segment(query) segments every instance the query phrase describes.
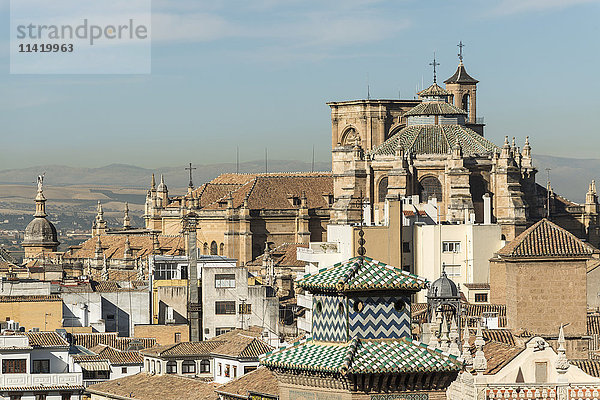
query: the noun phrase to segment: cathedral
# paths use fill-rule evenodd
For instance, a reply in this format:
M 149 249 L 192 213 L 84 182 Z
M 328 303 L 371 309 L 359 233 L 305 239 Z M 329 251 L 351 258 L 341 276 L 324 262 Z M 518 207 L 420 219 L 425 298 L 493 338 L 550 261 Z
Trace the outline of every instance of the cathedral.
M 548 215 L 578 236 L 598 245 L 598 202 L 594 183 L 590 186 L 585 205 L 578 205 L 554 194 L 551 189 L 537 185 L 535 179 L 537 170 L 533 164 L 531 148 L 527 137 L 521 148 L 507 137 L 500 147 L 485 138 L 483 120 L 477 117 L 476 98 L 478 81 L 469 75 L 463 62 L 461 51 L 459 64 L 455 73 L 444 81 L 445 87 L 437 85 L 435 66 L 439 65 L 434 61 L 434 80 L 432 85 L 418 93 L 418 100 L 381 100 L 371 99 L 328 103 L 331 109 L 332 131 L 332 165 L 335 201 L 331 211 L 331 223 L 354 223 L 360 219 L 360 210 L 355 201 L 361 196 L 364 200 L 363 209 L 374 223 L 383 223 L 387 201 L 406 198 L 423 203 L 431 202 L 437 207 L 438 219 L 441 223 L 483 222 L 487 213 L 490 222 L 501 224 L 504 240 L 511 240 L 533 223 Z

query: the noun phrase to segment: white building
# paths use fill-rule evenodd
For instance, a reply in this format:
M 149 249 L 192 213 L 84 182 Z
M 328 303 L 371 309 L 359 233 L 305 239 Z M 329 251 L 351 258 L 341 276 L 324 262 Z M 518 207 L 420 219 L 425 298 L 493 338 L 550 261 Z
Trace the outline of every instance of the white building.
M 142 371 L 143 358 L 138 350 L 120 350 L 103 344 L 99 344 L 90 350 L 86 349 L 81 346 L 74 346 L 78 352 L 71 357 L 72 371 L 82 373 L 84 386 L 87 386 L 106 381 L 136 374 Z
M 161 375 L 170 374 L 196 378 L 200 378 L 218 383 L 226 383 L 258 368 L 260 356 L 274 349 L 262 340 L 262 328 L 252 327 L 251 329 L 243 330 L 237 329 L 211 339 L 200 342 L 183 342 L 170 345 L 158 346 L 140 351 L 144 358 L 143 372 Z
M 0 374 L 0 398 L 7 399 L 36 400 L 42 398 L 49 400 L 57 400 L 80 399 L 83 391 L 82 373 L 69 371 L 69 344 L 62 336 L 55 332 L 37 332 L 10 336 L 4 335 L 0 336 L 0 357 L 2 365 L 2 374 Z

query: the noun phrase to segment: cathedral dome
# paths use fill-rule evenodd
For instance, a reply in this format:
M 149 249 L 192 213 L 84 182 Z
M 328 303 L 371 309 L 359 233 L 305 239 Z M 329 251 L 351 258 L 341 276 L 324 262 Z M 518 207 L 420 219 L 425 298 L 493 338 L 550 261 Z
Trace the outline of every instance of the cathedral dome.
M 27 226 L 24 233 L 23 246 L 50 246 L 48 247 L 59 246 L 57 231 L 53 224 L 45 218 L 41 217 L 36 217 Z
M 456 144 L 460 145 L 463 154 L 467 156 L 484 155 L 488 155 L 497 149 L 497 146 L 474 131 L 462 125 L 409 125 L 372 150 L 371 154 L 375 155 L 392 156 L 401 151 L 411 154 L 448 154 Z
M 429 287 L 427 297 L 430 299 L 434 298 L 439 299 L 447 299 L 456 298 L 460 297 L 458 287 L 452 280 L 448 278 L 444 270 L 441 277 L 434 281 Z

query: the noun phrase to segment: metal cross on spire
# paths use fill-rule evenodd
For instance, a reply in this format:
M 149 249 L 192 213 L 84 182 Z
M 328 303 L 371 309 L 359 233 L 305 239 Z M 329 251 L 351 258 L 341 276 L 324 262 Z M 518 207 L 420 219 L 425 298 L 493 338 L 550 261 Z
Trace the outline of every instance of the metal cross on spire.
M 428 64 L 431 66 L 433 66 L 433 82 L 436 83 L 436 77 L 437 79 L 436 72 L 436 67 L 440 65 L 440 64 L 436 62 L 435 53 L 434 51 L 434 55 L 433 62 Z
M 192 167 L 192 163 L 190 161 L 189 166 L 184 169 L 189 171 L 189 187 L 192 188 L 193 188 L 193 182 L 192 175 L 192 171 L 198 169 L 194 167 Z
M 456 46 L 459 47 L 459 51 L 458 56 L 461 63 L 462 63 L 463 59 L 463 55 L 462 51 L 465 46 L 462 42 L 463 41 L 459 41 L 459 44 Z

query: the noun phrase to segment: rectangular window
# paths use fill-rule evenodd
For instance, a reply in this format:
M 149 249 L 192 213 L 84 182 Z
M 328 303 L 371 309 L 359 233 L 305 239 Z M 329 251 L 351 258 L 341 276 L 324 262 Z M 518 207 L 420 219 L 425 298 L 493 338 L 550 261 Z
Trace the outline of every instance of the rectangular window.
M 218 376 L 222 376 L 222 364 L 220 363 L 218 363 Z
M 225 377 L 230 377 L 230 366 L 231 365 L 227 364 L 225 366 Z
M 476 293 L 475 296 L 475 301 L 476 303 L 487 302 L 488 300 L 488 294 L 486 293 Z
M 33 360 L 32 363 L 32 373 L 36 374 L 43 373 L 50 373 L 50 361 L 51 360 L 48 359 L 44 360 Z
M 235 379 L 237 376 L 237 366 L 233 366 L 233 376 L 231 376 Z
M 252 312 L 251 308 L 251 304 L 239 304 L 239 314 L 251 314 Z
M 408 242 L 403 242 L 403 253 L 410 253 L 410 243 Z
M 255 366 L 244 366 L 244 374 L 246 374 L 253 371 L 257 369 L 257 367 Z
M 215 314 L 220 315 L 235 315 L 236 313 L 235 305 L 235 301 L 219 301 L 215 302 Z
M 121 373 L 123 374 L 127 374 L 127 367 L 122 367 L 121 369 Z
M 113 320 L 115 319 L 115 315 L 113 314 L 108 314 L 107 316 L 107 320 Z
M 546 383 L 547 381 L 547 362 L 535 362 L 535 383 Z
M 156 263 L 154 267 L 153 275 L 155 280 L 166 280 L 177 279 L 177 264 L 167 263 Z
M 217 327 L 215 331 L 216 331 L 216 336 L 218 336 L 231 331 L 235 329 L 236 328 L 230 327 Z
M 3 359 L 2 362 L 2 374 L 13 373 L 26 373 L 26 359 Z
M 71 394 L 69 393 L 65 393 L 61 394 L 61 400 L 71 400 Z
M 47 396 L 47 394 L 43 393 L 38 393 L 40 394 L 35 394 L 35 400 L 46 400 Z
M 180 332 L 176 332 L 174 335 L 174 343 L 180 343 L 181 341 L 181 334 Z
M 445 265 L 445 270 L 447 274 L 448 277 L 454 277 L 461 276 L 461 266 L 459 265 Z
M 215 277 L 215 288 L 235 288 L 235 274 L 216 274 Z
M 22 398 L 22 394 L 11 394 L 10 396 L 10 400 L 21 400 Z
M 442 251 L 445 253 L 459 253 L 461 250 L 461 242 L 448 241 L 446 242 L 442 242 Z

